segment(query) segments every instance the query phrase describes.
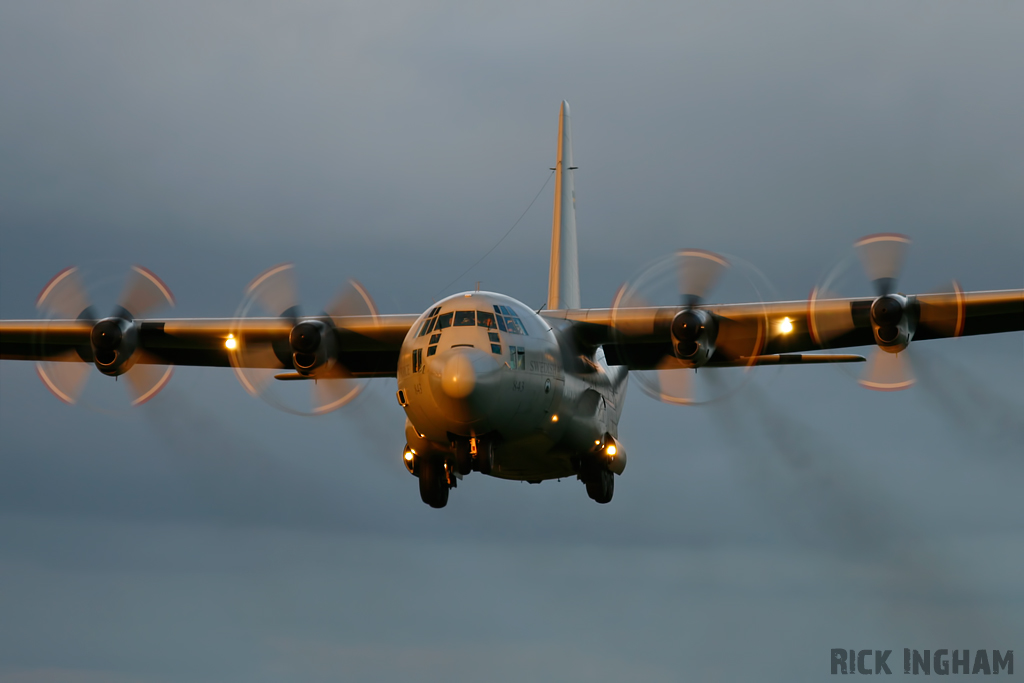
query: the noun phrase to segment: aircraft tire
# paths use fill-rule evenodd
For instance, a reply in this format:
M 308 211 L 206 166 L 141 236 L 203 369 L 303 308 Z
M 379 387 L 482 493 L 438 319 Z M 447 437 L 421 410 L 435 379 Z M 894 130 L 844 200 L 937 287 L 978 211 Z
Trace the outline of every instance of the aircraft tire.
M 612 472 L 604 469 L 598 469 L 592 473 L 586 482 L 586 489 L 589 497 L 599 504 L 607 504 L 612 500 L 614 493 L 614 476 Z
M 419 488 L 422 501 L 433 508 L 442 508 L 446 506 L 449 494 L 449 488 L 440 461 L 433 459 L 424 459 L 419 468 Z

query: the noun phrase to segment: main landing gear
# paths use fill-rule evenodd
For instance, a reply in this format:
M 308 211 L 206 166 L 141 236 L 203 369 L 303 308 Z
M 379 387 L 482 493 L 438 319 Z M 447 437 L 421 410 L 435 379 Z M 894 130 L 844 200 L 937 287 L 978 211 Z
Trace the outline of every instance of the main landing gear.
M 615 474 L 622 474 L 626 463 L 625 454 L 620 444 L 610 435 L 606 434 L 604 440 L 595 440 L 595 448 L 587 453 L 577 455 L 573 463 L 577 471 L 578 478 L 585 483 L 588 496 L 598 504 L 607 504 L 612 500 L 614 493 Z
M 578 476 L 584 482 L 588 496 L 598 504 L 607 504 L 612 500 L 614 493 L 614 474 L 602 463 L 593 459 L 589 459 L 582 462 Z
M 448 501 L 450 486 L 448 469 L 443 459 L 434 457 L 417 458 L 417 465 L 420 495 L 423 502 L 434 508 L 444 508 Z
M 446 506 L 450 489 L 456 487 L 458 479 L 474 471 L 489 475 L 494 465 L 494 444 L 491 439 L 472 438 L 453 439 L 451 453 L 437 452 L 418 453 L 407 445 L 404 452 L 404 459 L 406 467 L 410 473 L 419 478 L 419 488 L 422 501 L 434 508 L 442 508 Z

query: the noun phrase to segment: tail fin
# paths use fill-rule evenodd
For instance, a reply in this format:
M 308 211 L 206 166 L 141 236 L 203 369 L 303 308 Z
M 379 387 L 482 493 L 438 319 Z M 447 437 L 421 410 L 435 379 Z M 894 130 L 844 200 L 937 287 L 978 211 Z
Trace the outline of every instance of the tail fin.
M 569 105 L 563 100 L 560 109 L 557 158 L 555 169 L 555 190 L 547 309 L 551 310 L 581 308 L 576 232 L 572 150 Z

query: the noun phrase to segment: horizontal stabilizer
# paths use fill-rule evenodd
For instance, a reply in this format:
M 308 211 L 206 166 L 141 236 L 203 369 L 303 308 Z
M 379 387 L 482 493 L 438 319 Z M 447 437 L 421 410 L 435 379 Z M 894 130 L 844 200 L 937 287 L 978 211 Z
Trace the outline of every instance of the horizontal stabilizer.
M 865 357 L 853 354 L 771 354 L 742 358 L 738 360 L 724 363 L 713 363 L 707 366 L 712 367 L 739 367 L 757 365 L 801 365 L 835 363 L 848 363 L 865 362 Z

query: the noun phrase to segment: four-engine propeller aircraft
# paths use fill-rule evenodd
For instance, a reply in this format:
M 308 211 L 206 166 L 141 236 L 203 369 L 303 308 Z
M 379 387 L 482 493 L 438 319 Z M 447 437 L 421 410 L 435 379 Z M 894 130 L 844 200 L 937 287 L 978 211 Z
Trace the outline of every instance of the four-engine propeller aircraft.
M 474 471 L 500 478 L 533 482 L 576 475 L 596 502 L 609 503 L 627 454 L 617 434 L 630 371 L 636 372 L 642 389 L 662 400 L 685 405 L 704 401 L 695 382 L 714 368 L 865 361 L 858 355 L 806 352 L 874 345 L 860 382 L 873 389 L 898 390 L 914 383 L 904 358 L 910 341 L 1024 330 L 1024 290 L 964 292 L 956 284 L 942 294 L 908 295 L 897 292 L 897 281 L 909 240 L 896 234 L 871 235 L 854 245 L 876 293 L 867 298 L 836 298 L 822 285 L 805 301 L 712 305 L 706 298 L 730 262 L 705 250 L 681 250 L 649 272 L 671 275 L 679 297 L 668 306 L 646 302 L 643 275 L 621 289 L 610 309 L 582 309 L 580 299 L 569 108 L 563 101 L 560 111 L 548 301 L 540 312 L 499 293 L 472 291 L 449 296 L 418 315 L 380 315 L 361 285 L 352 280 L 322 315 L 301 315 L 290 264 L 273 267 L 252 281 L 237 316 L 220 319 L 155 319 L 146 316 L 174 300 L 166 286 L 151 272 L 135 266 L 117 307 L 102 319 L 90 305 L 76 268 L 65 269 L 46 285 L 37 302 L 44 319 L 0 321 L 0 358 L 36 361 L 40 376 L 57 398 L 74 404 L 93 365 L 105 376 L 123 376 L 136 404 L 149 400 L 169 381 L 173 365 L 233 367 L 245 389 L 289 410 L 293 407 L 274 398 L 274 389 L 294 380 L 310 388 L 309 414 L 325 413 L 352 401 L 370 377 L 397 377 L 397 399 L 406 412 L 404 466 L 418 478 L 422 500 L 433 507 L 444 507 L 456 482 Z

